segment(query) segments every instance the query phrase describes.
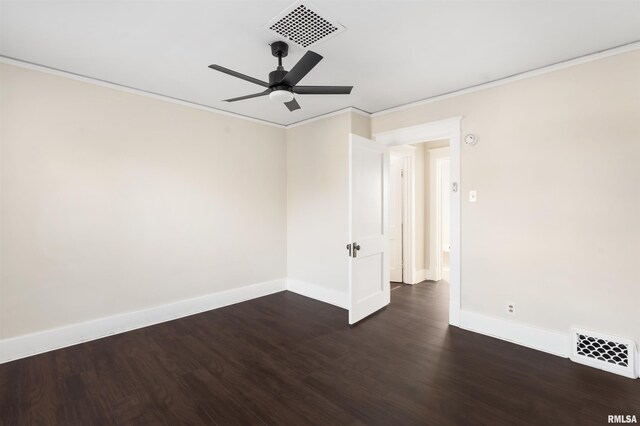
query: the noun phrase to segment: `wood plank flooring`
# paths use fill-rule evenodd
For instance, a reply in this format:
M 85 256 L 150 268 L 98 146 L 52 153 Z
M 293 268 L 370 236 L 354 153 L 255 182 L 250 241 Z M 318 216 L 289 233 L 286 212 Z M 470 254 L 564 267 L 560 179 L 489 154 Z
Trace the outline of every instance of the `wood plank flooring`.
M 408 284 L 406 284 L 399 282 L 391 282 L 390 285 L 390 290 L 394 290 Z
M 413 286 L 402 286 L 392 292 L 392 305 L 352 328 L 347 325 L 347 311 L 285 291 L 248 302 L 0 365 L 0 421 L 2 425 L 178 425 L 182 424 L 241 425 L 263 424 L 284 425 L 328 424 L 339 425 L 525 425 L 605 425 L 609 414 L 634 414 L 640 418 L 640 382 L 572 363 L 568 360 L 447 326 L 447 283 L 424 283 Z

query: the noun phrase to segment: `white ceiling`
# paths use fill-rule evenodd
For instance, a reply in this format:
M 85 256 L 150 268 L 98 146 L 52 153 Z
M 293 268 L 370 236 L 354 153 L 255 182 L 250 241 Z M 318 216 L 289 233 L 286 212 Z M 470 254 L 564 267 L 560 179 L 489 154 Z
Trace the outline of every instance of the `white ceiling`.
M 640 1 L 334 1 L 312 0 L 312 4 L 347 27 L 347 31 L 314 47 L 325 59 L 299 84 L 310 85 L 355 85 L 350 96 L 297 96 L 302 109 L 292 112 L 265 97 L 229 104 L 220 100 L 261 91 L 261 87 L 209 69 L 208 64 L 216 63 L 263 80 L 277 65 L 268 45 L 274 39 L 262 27 L 267 21 L 290 5 L 293 1 L 58 1 L 2 1 L 1 6 L 1 55 L 265 120 L 282 124 L 288 124 L 352 105 L 370 113 L 468 87 L 602 50 L 640 40 Z M 284 60 L 288 70 L 305 52 L 293 46 L 289 56 Z

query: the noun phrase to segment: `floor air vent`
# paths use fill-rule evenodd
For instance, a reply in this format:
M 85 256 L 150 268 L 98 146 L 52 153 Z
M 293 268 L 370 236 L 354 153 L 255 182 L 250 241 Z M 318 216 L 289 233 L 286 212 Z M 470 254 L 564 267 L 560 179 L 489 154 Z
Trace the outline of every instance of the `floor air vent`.
M 605 335 L 591 331 L 573 328 L 572 333 L 573 337 L 572 342 L 572 353 L 570 358 L 572 361 L 604 370 L 632 378 L 638 378 L 635 366 L 636 364 L 636 350 L 634 341 Z
M 333 19 L 322 13 L 305 1 L 297 1 L 267 23 L 264 28 L 286 41 L 293 43 L 305 49 L 311 47 L 344 31 L 345 28 Z

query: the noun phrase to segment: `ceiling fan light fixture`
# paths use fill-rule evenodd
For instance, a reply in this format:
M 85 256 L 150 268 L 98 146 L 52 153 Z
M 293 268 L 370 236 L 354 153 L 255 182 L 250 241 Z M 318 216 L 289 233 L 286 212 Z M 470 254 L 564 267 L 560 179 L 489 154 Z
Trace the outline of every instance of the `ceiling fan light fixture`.
M 291 101 L 295 98 L 294 97 L 293 93 L 287 90 L 274 90 L 269 94 L 269 98 L 274 101 L 286 103 Z

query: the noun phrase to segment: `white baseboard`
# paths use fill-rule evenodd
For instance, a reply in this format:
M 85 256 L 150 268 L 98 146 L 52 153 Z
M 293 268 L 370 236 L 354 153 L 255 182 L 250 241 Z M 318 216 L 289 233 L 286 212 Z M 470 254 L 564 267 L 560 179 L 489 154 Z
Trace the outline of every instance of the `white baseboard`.
M 283 278 L 242 287 L 145 309 L 121 314 L 26 335 L 0 340 L 0 363 L 6 362 L 108 336 L 211 310 L 286 290 L 286 280 Z
M 461 314 L 460 327 L 464 329 L 515 343 L 524 346 L 566 358 L 570 356 L 570 350 L 571 340 L 569 332 L 565 333 L 544 329 L 521 323 L 500 318 L 469 311 L 462 310 Z
M 328 288 L 307 282 L 293 279 L 287 279 L 287 290 L 291 291 L 298 294 L 339 307 L 344 309 L 348 309 L 348 293 Z
M 418 277 L 419 281 L 417 282 L 421 282 L 427 280 L 432 280 L 432 274 L 430 269 L 423 269 L 418 271 Z
M 431 272 L 427 269 L 417 269 L 419 270 L 414 270 L 413 276 L 413 280 L 406 280 L 410 282 L 405 282 L 405 284 L 409 284 L 414 285 L 426 280 L 430 279 L 429 277 Z

